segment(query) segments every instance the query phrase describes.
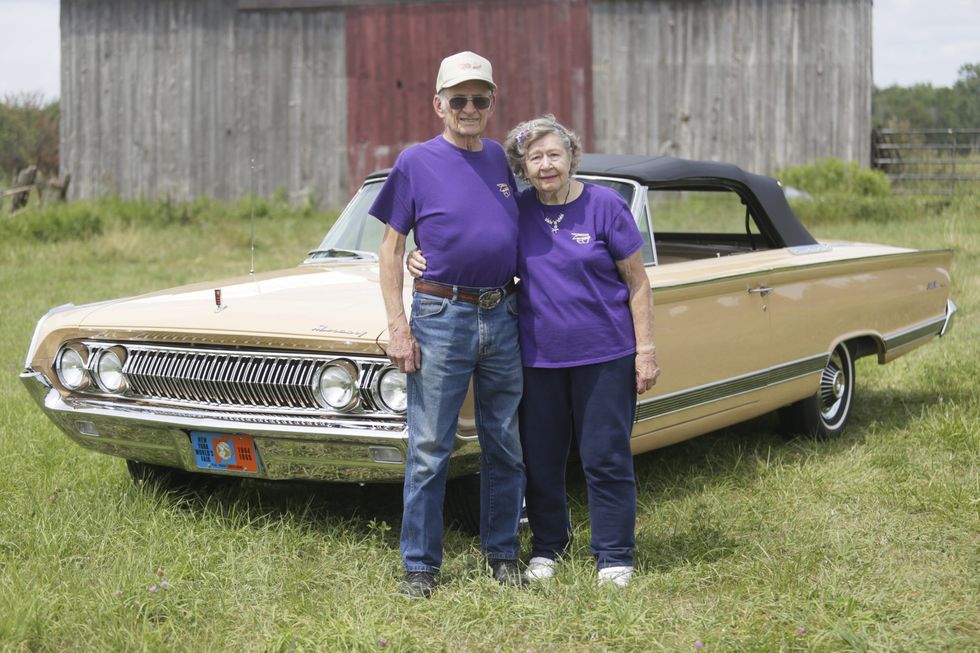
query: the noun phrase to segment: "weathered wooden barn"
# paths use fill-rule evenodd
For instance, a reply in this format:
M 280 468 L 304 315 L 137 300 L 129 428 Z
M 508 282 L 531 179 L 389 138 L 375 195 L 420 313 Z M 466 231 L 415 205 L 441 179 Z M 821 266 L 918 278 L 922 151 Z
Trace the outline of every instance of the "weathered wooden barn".
M 77 198 L 109 193 L 179 199 L 205 195 L 227 199 L 285 188 L 293 199 L 312 197 L 319 205 L 340 206 L 369 170 L 391 164 L 400 149 L 438 133 L 441 126 L 431 109 L 435 73 L 442 56 L 467 48 L 482 53 L 493 61 L 499 104 L 488 135 L 499 138 L 520 119 L 550 111 L 579 132 L 590 150 L 614 153 L 661 153 L 692 158 L 730 160 L 759 173 L 828 156 L 868 163 L 872 77 L 872 0 L 542 0 L 536 3 L 503 0 L 62 0 L 61 162 Z

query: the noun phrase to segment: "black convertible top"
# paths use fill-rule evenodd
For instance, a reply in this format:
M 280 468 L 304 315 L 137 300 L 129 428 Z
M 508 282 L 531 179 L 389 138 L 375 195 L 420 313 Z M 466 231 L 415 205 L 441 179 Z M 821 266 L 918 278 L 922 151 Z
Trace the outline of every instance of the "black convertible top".
M 777 247 L 812 245 L 818 243 L 800 222 L 789 206 L 779 183 L 771 177 L 749 173 L 730 163 L 691 160 L 662 156 L 584 154 L 577 173 L 600 176 L 626 177 L 652 188 L 715 189 L 726 188 L 737 191 L 751 208 L 763 231 L 767 231 Z
M 630 179 L 649 187 L 694 190 L 715 190 L 728 189 L 737 192 L 751 209 L 761 229 L 776 247 L 784 247 L 813 245 L 818 243 L 800 222 L 786 201 L 785 194 L 777 181 L 771 177 L 749 173 L 730 163 L 692 160 L 661 156 L 598 154 L 583 154 L 577 174 Z M 386 169 L 370 173 L 368 180 L 383 177 L 390 171 Z

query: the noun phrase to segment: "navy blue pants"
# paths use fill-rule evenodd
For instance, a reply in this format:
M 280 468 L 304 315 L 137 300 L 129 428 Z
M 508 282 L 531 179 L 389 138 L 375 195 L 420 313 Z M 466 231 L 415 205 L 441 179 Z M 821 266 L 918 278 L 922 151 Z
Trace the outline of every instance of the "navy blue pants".
M 532 535 L 532 557 L 558 558 L 564 553 L 571 539 L 566 494 L 565 474 L 572 436 L 577 444 L 587 484 L 591 533 L 591 549 L 599 568 L 632 565 L 636 514 L 636 488 L 630 444 L 630 436 L 635 414 L 635 361 L 633 354 L 609 362 L 565 368 L 524 368 L 524 392 L 520 410 L 520 431 L 527 477 L 526 508 Z

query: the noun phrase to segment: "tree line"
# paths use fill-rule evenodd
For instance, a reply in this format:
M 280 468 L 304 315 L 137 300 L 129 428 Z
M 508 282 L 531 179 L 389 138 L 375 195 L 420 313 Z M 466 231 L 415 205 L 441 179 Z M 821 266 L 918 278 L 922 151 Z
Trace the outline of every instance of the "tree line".
M 952 87 L 934 87 L 930 84 L 919 84 L 907 87 L 895 86 L 874 89 L 872 99 L 872 121 L 875 128 L 894 128 L 917 129 L 937 128 L 980 129 L 980 63 L 970 63 L 960 67 L 958 80 Z
M 37 166 L 39 173 L 45 177 L 57 176 L 59 167 L 59 139 L 60 107 L 58 101 L 45 102 L 39 92 L 14 95 L 8 95 L 0 99 L 0 182 L 10 183 L 19 171 L 31 165 Z

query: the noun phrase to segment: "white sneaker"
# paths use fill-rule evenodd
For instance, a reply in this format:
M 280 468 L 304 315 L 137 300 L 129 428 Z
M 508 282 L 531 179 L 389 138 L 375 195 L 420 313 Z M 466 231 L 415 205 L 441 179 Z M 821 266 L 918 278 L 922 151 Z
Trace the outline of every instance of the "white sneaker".
M 608 586 L 613 585 L 620 588 L 628 586 L 632 576 L 633 570 L 633 566 L 615 566 L 601 569 L 598 572 L 598 584 L 601 586 Z
M 543 557 L 534 557 L 530 559 L 525 575 L 528 581 L 536 582 L 549 579 L 554 576 L 557 562 L 555 560 Z

